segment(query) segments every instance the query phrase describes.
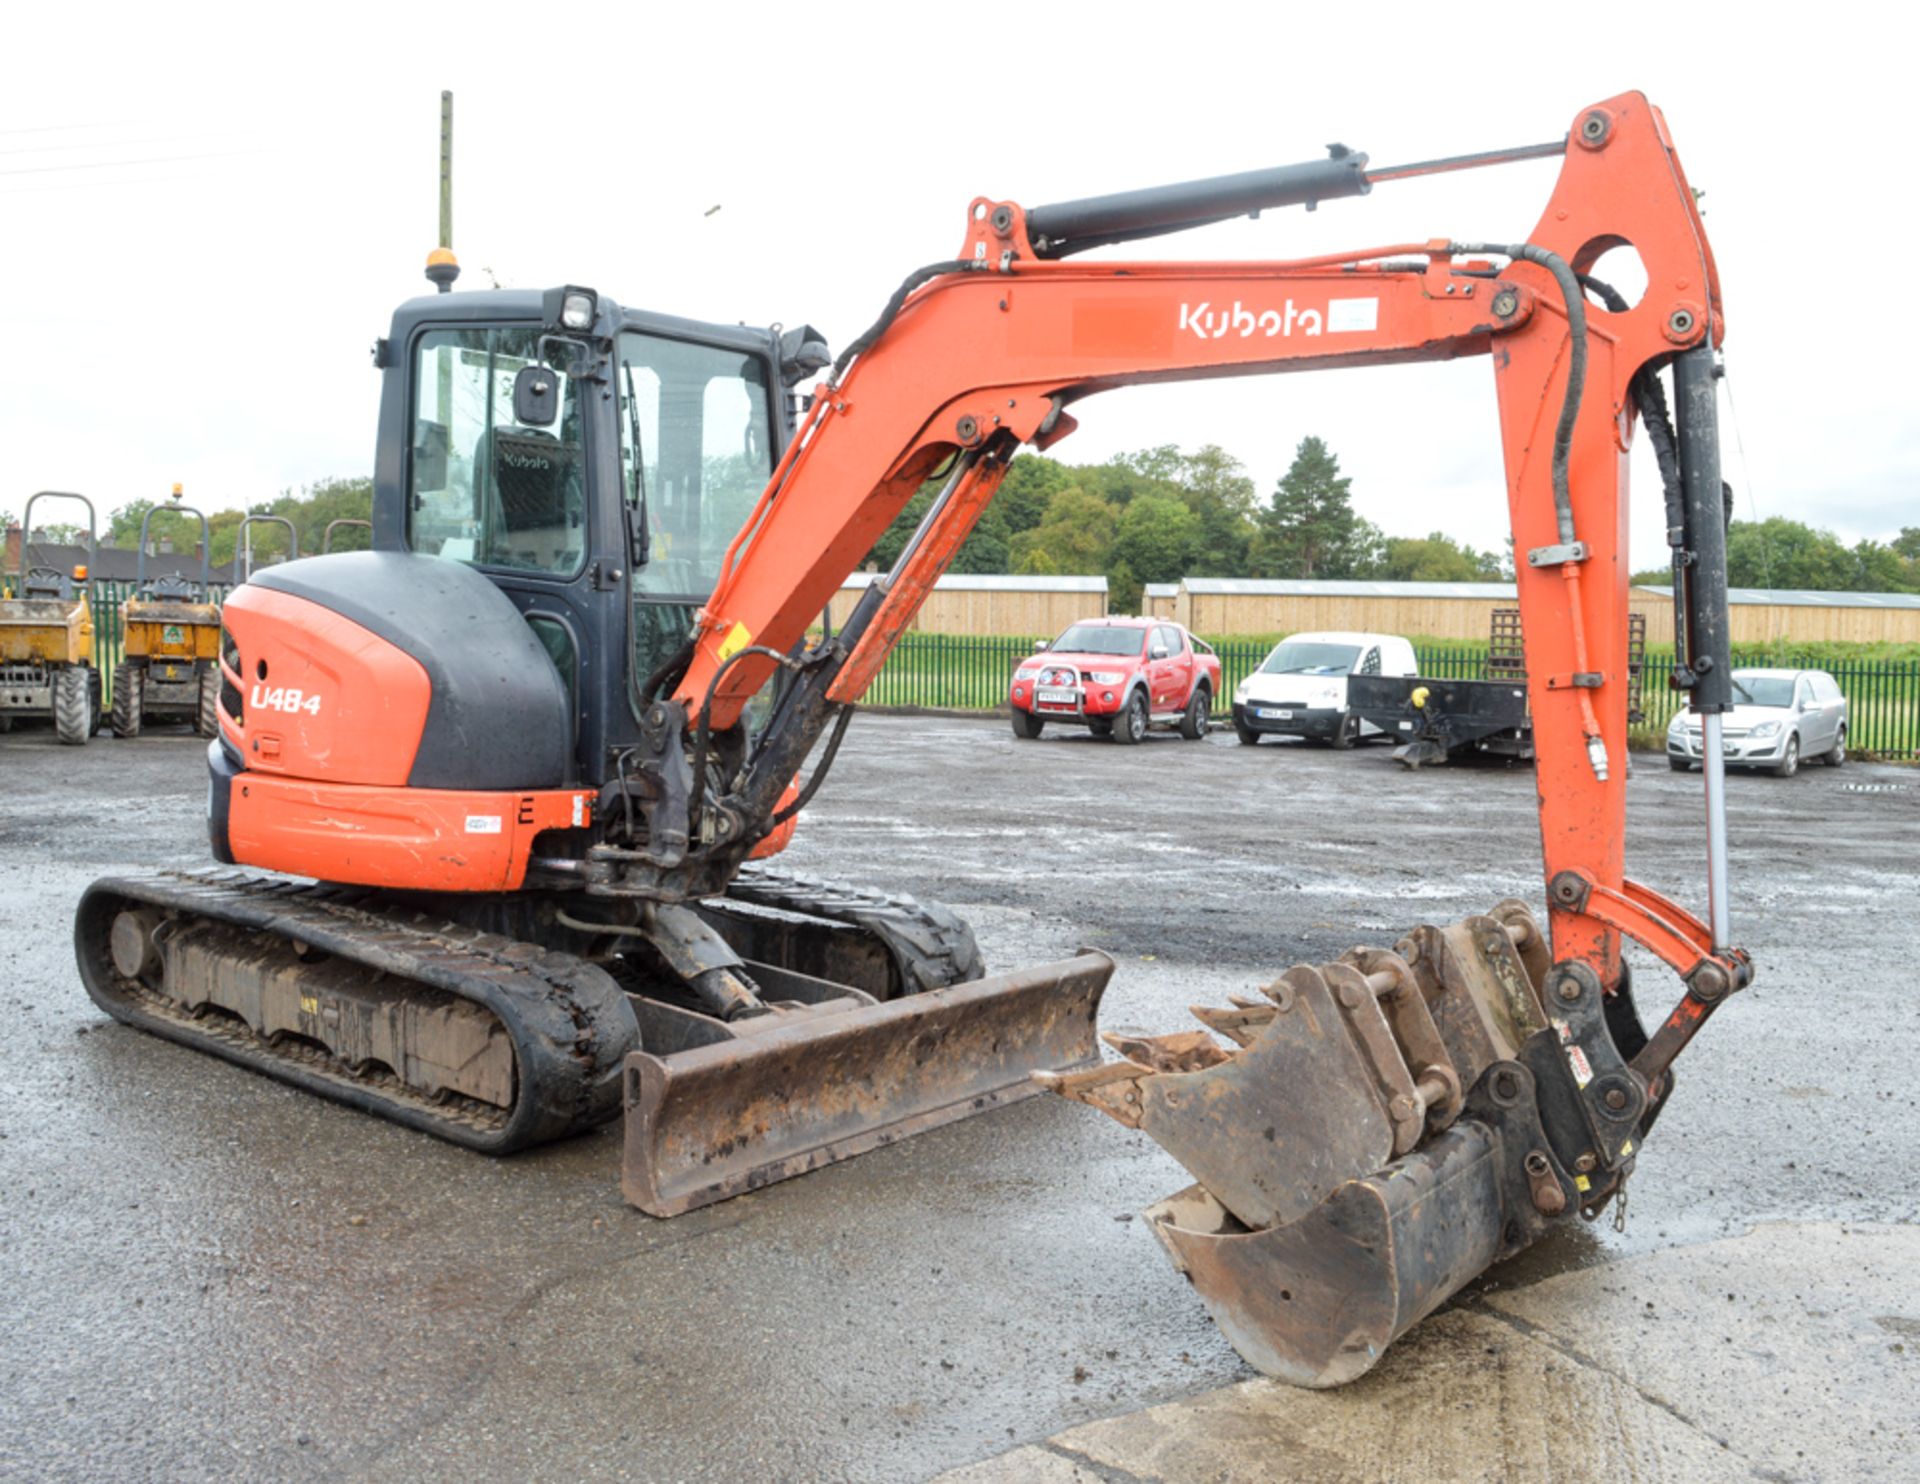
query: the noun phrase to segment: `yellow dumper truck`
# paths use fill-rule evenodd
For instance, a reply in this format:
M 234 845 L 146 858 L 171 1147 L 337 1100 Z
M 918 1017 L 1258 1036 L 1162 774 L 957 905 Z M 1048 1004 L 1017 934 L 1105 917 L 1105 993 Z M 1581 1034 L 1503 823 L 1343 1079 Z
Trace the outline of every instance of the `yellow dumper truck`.
M 97 528 L 93 506 L 83 495 L 41 491 L 30 498 L 23 516 L 19 571 L 12 596 L 0 598 L 0 732 L 22 719 L 50 719 L 61 744 L 83 745 L 98 727 L 102 701 L 101 677 L 92 662 L 94 647 L 90 570 L 97 550 Z M 31 561 L 34 505 L 45 499 L 76 500 L 87 508 L 89 564 L 67 571 Z

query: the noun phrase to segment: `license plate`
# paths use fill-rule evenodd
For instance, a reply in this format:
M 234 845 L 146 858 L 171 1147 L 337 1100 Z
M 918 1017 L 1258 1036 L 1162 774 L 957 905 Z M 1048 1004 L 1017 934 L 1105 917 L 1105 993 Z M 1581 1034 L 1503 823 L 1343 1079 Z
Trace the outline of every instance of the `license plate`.
M 1293 719 L 1293 711 L 1289 709 L 1258 708 L 1256 714 L 1263 719 L 1288 720 Z
M 1075 693 L 1070 690 L 1041 688 L 1036 691 L 1036 699 L 1040 704 L 1073 705 L 1076 699 Z

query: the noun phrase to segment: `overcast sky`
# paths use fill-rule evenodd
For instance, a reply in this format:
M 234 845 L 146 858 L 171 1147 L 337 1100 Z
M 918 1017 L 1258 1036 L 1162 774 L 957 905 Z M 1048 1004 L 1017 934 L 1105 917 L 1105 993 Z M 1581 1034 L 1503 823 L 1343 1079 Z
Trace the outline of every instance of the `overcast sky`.
M 0 359 L 0 512 L 17 514 L 34 489 L 81 490 L 106 510 L 179 482 L 209 512 L 323 478 L 370 473 L 378 379 L 367 353 L 435 245 L 438 90 L 457 93 L 455 240 L 468 287 L 589 283 L 631 305 L 725 321 L 815 323 L 838 348 L 865 326 L 907 269 L 954 253 L 975 193 L 1034 203 L 1316 157 L 1335 139 L 1385 165 L 1558 137 L 1583 105 L 1637 87 L 1662 107 L 1706 212 L 1727 299 L 1729 378 L 1744 449 L 1727 444 L 1742 518 L 1784 514 L 1857 538 L 1920 523 L 1920 389 L 1906 301 L 1916 211 L 1909 137 L 1910 56 L 1881 7 L 1633 5 L 1473 12 L 1391 7 L 1302 14 L 1274 3 L 1071 6 L 460 6 L 310 7 L 13 7 L 0 69 L 0 275 L 10 352 Z M 1497 550 L 1506 529 L 1491 369 L 1477 360 L 1131 390 L 1083 401 L 1058 457 L 1083 462 L 1154 444 L 1218 442 L 1245 462 L 1265 497 L 1305 434 L 1324 436 L 1352 476 L 1355 507 L 1393 535 L 1438 529 Z M 1137 256 L 1282 257 L 1407 239 L 1512 239 L 1532 229 L 1557 167 L 1538 163 L 1380 187 L 1370 196 L 1144 244 Z M 1636 454 L 1634 565 L 1662 560 L 1658 491 L 1642 447 Z

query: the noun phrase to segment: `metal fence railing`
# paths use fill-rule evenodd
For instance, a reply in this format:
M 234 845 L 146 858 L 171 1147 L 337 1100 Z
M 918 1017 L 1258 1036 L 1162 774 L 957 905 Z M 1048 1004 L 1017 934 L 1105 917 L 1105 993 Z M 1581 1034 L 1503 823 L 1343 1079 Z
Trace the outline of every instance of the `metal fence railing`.
M 908 633 L 903 635 L 863 699 L 870 705 L 989 711 L 1004 707 L 1013 669 L 1034 654 L 1035 638 Z M 1735 665 L 1823 669 L 1833 676 L 1849 703 L 1849 739 L 1852 749 L 1888 758 L 1920 759 L 1920 661 L 1837 660 L 1818 655 L 1734 651 Z M 94 660 L 107 686 L 124 653 L 123 606 L 135 587 L 131 581 L 103 581 L 93 583 Z M 1672 651 L 1648 650 L 1642 701 L 1645 717 L 1632 733 L 1637 741 L 1655 744 L 1686 700 L 1662 682 L 1672 666 Z M 1272 646 L 1263 640 L 1223 639 L 1212 645 L 1222 664 L 1221 692 L 1213 698 L 1216 718 L 1228 715 L 1233 690 L 1264 661 Z M 1421 674 L 1439 679 L 1470 679 L 1482 676 L 1487 645 L 1464 642 L 1418 646 L 1416 652 Z M 0 577 L 0 596 L 11 596 L 15 577 Z M 223 600 L 229 588 L 216 585 L 215 603 Z
M 958 636 L 911 632 L 903 636 L 864 698 L 868 705 L 994 711 L 1004 706 L 1013 669 L 1034 654 L 1035 640 L 1000 636 Z M 1920 758 L 1920 663 L 1909 661 L 1834 661 L 1820 655 L 1734 652 L 1735 665 L 1823 669 L 1832 674 L 1849 703 L 1851 748 L 1889 758 Z M 1633 729 L 1636 741 L 1656 743 L 1686 699 L 1663 683 L 1672 665 L 1672 651 L 1649 650 L 1646 655 L 1646 683 L 1643 689 L 1644 720 Z M 1228 715 L 1233 689 L 1262 662 L 1272 646 L 1264 641 L 1229 639 L 1212 644 L 1223 665 L 1221 691 L 1214 699 L 1215 717 Z M 1482 676 L 1487 646 L 1466 643 L 1418 647 L 1420 674 L 1440 679 L 1470 679 Z

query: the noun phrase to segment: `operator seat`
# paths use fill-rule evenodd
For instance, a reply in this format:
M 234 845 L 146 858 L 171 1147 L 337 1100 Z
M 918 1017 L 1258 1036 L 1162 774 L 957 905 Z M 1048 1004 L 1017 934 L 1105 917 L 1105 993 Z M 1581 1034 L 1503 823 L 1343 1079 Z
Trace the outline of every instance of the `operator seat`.
M 490 428 L 475 443 L 472 467 L 480 481 L 487 527 L 497 533 L 495 539 L 517 563 L 551 571 L 568 564 L 564 559 L 577 554 L 582 543 L 572 534 L 581 531 L 583 516 L 580 444 L 562 440 L 544 429 L 509 425 Z

